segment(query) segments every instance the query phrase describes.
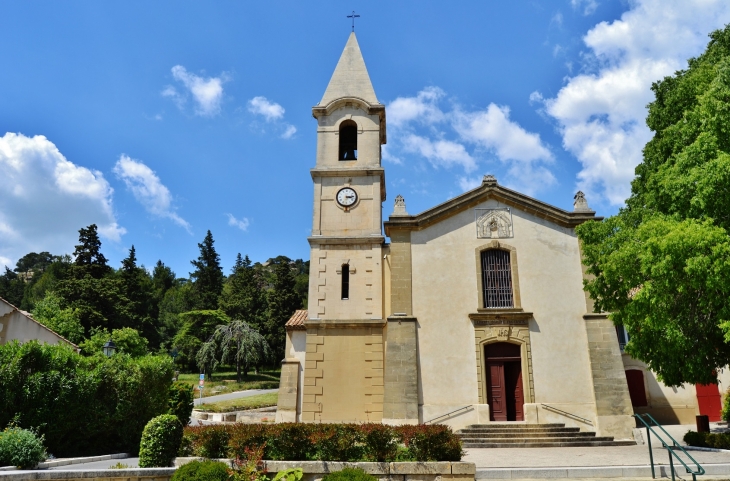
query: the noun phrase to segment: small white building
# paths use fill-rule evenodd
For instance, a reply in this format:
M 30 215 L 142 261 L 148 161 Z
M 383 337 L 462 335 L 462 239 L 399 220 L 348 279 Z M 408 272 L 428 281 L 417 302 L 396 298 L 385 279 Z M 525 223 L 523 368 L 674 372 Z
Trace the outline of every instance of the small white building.
M 64 343 L 72 347 L 78 351 L 79 347 L 34 319 L 30 314 L 17 308 L 5 300 L 0 297 L 0 345 L 15 340 L 21 342 L 26 342 L 32 340 L 50 344 Z

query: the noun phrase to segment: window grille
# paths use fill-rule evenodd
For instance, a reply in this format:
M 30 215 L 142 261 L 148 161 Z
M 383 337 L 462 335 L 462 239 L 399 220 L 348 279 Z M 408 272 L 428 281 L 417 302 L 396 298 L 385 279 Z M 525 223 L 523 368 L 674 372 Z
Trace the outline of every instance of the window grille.
M 619 346 L 621 352 L 625 352 L 625 347 L 629 340 L 629 337 L 623 325 L 616 325 L 615 327 L 618 339 Z
M 512 282 L 511 276 L 510 253 L 502 250 L 494 249 L 483 251 L 481 255 L 482 269 L 482 276 L 484 308 L 509 308 L 513 307 Z
M 342 267 L 342 280 L 341 299 L 345 300 L 349 299 L 349 275 L 350 273 L 348 264 L 344 264 Z

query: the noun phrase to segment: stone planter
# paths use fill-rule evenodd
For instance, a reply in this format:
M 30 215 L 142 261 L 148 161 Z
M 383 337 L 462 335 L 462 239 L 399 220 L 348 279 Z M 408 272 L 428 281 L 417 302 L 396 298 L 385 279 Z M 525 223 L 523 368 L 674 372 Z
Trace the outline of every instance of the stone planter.
M 360 468 L 382 481 L 475 481 L 476 467 L 474 463 L 458 462 L 395 462 L 387 463 L 365 462 L 306 461 L 279 461 L 263 460 L 263 469 L 268 473 L 273 474 L 282 470 L 300 468 L 304 471 L 303 481 L 319 481 L 327 474 L 341 470 L 347 467 Z M 176 458 L 175 467 L 200 458 Z M 232 463 L 231 459 L 219 459 L 223 462 Z

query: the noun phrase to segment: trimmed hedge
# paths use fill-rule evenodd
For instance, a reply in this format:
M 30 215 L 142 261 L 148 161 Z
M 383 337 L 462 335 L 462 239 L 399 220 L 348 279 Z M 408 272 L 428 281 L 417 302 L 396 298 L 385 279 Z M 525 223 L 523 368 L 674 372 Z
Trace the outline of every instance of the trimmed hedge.
M 138 452 L 142 431 L 149 420 L 168 411 L 169 391 L 174 370 L 170 356 L 145 356 L 134 359 L 124 354 L 117 354 L 109 358 L 102 355 L 91 357 L 81 356 L 68 346 L 40 344 L 34 340 L 21 344 L 14 342 L 0 345 L 0 428 L 13 424 L 23 428 L 31 428 L 44 437 L 48 452 L 57 457 L 71 457 L 122 452 Z
M 691 446 L 715 448 L 718 449 L 730 449 L 730 434 L 726 433 L 713 433 L 688 431 L 684 436 L 683 439 L 686 444 Z
M 204 461 L 192 461 L 177 468 L 170 481 L 228 481 L 230 478 L 229 470 L 225 464 L 217 461 L 206 460 Z
M 154 418 L 145 426 L 140 444 L 139 459 L 139 467 L 143 468 L 154 467 L 171 467 L 175 457 L 181 443 L 183 428 L 177 416 L 170 414 L 164 414 Z
M 322 478 L 322 481 L 378 481 L 376 477 L 366 473 L 362 468 L 348 468 L 350 467 L 328 474 Z
M 179 455 L 212 458 L 227 458 L 248 459 L 252 450 L 263 449 L 263 459 L 294 461 L 315 460 L 338 461 L 378 461 L 382 462 L 399 461 L 460 461 L 463 454 L 461 442 L 448 426 L 440 425 L 394 426 L 370 423 L 362 424 L 306 424 L 302 423 L 260 424 L 243 424 L 185 427 Z

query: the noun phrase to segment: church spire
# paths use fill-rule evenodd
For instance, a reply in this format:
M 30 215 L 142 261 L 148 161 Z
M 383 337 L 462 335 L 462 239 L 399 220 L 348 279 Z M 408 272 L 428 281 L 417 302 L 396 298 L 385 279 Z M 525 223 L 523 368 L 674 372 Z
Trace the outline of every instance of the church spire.
M 364 100 L 370 104 L 379 104 L 371 82 L 354 32 L 352 32 L 340 58 L 319 106 L 323 107 L 337 99 L 347 97 L 355 97 Z

